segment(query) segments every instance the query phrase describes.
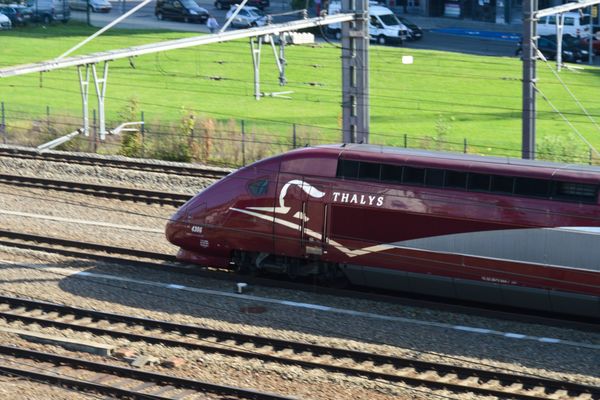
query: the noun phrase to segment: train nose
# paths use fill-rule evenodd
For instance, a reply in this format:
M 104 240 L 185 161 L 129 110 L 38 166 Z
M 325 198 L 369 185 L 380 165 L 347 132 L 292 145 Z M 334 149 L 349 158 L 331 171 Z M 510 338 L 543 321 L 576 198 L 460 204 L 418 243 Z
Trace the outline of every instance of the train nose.
M 165 230 L 165 235 L 167 240 L 172 244 L 180 246 L 186 229 L 187 212 L 185 207 L 181 207 L 174 215 L 172 215 L 167 223 Z

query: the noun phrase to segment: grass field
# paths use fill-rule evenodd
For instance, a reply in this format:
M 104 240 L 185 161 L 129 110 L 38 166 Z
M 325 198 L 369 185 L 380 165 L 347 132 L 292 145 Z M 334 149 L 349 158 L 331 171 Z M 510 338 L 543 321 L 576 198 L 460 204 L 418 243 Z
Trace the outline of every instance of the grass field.
M 168 52 L 115 62 L 110 63 L 106 103 L 107 119 L 116 120 L 131 98 L 137 99 L 148 120 L 164 123 L 178 122 L 184 109 L 221 120 L 243 119 L 272 135 L 289 135 L 291 123 L 306 125 L 318 135 L 320 142 L 339 142 L 341 117 L 341 76 L 340 49 L 327 43 L 314 47 L 291 46 L 286 49 L 288 86 L 278 86 L 278 75 L 270 47 L 262 47 L 261 90 L 267 92 L 292 90 L 291 99 L 266 97 L 257 102 L 253 97 L 253 71 L 248 41 L 239 41 Z M 430 137 L 457 143 L 456 149 L 462 149 L 463 140 L 467 138 L 470 152 L 518 155 L 521 141 L 521 61 L 517 58 L 486 57 L 443 52 L 372 46 L 370 55 L 371 143 L 403 146 L 405 134 L 409 137 L 409 145 L 418 146 L 415 138 Z M 78 78 L 75 67 L 46 73 L 0 79 L 0 101 L 4 101 L 8 111 L 19 111 L 34 115 L 43 115 L 48 105 L 54 112 L 78 116 L 81 109 Z M 560 77 L 593 117 L 587 117 L 544 63 L 538 63 L 539 89 L 588 141 L 600 148 L 600 129 L 595 120 L 600 114 L 600 69 L 592 67 L 561 71 Z M 31 27 L 0 32 L 0 67 L 46 60 L 56 57 L 92 33 L 93 29 L 77 23 L 47 27 Z M 557 140 L 555 145 L 568 147 L 566 151 L 587 151 L 587 146 L 540 95 L 538 99 L 538 141 Z M 185 33 L 150 31 L 115 30 L 84 46 L 76 55 L 190 36 Z M 404 65 L 400 63 L 401 55 L 414 55 L 414 65 Z M 92 88 L 90 103 L 94 108 L 95 96 Z

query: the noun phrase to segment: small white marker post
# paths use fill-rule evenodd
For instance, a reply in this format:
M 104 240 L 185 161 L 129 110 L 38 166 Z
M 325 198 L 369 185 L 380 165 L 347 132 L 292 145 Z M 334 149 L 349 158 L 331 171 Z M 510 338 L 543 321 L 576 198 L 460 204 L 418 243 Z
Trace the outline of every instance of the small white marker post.
M 241 282 L 236 284 L 236 290 L 238 294 L 243 294 L 248 285 L 246 284 L 248 283 L 241 283 Z

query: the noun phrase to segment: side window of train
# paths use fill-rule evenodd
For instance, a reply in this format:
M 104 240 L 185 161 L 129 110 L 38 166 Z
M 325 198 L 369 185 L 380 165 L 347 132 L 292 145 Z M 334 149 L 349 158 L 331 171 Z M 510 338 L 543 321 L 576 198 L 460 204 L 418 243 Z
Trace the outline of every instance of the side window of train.
M 549 197 L 550 181 L 546 180 L 529 178 L 525 178 L 517 177 L 515 184 L 515 194 L 527 196 L 547 198 Z
M 587 202 L 596 202 L 597 199 L 598 185 L 580 183 L 562 182 L 554 182 L 554 195 L 559 199 L 563 199 Z
M 268 190 L 269 180 L 265 178 L 261 178 L 261 179 L 253 181 L 254 182 L 249 183 L 247 187 L 250 194 L 254 196 L 262 196 L 266 194 L 267 194 Z
M 337 173 L 337 177 L 352 179 L 358 179 L 359 168 L 360 162 L 356 161 L 348 160 L 339 160 L 338 165 Z
M 467 179 L 467 173 L 465 172 L 447 170 L 445 178 L 445 187 L 455 189 L 466 189 Z
M 486 174 L 473 173 L 469 173 L 468 182 L 468 190 L 472 191 L 476 191 L 489 192 L 490 190 L 491 176 Z
M 375 163 L 361 162 L 359 168 L 359 173 L 358 178 L 365 180 L 371 180 L 380 181 L 380 174 L 381 164 Z
M 381 170 L 381 180 L 387 182 L 391 182 L 400 183 L 402 180 L 402 175 L 403 167 L 394 165 L 383 164 Z

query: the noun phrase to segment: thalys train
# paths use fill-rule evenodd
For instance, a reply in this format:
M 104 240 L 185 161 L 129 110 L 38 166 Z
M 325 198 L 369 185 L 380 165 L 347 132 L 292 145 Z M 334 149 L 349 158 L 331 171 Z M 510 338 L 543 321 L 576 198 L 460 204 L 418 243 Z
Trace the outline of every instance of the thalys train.
M 231 174 L 199 193 L 178 210 L 169 220 L 166 230 L 167 240 L 180 247 L 178 259 L 202 265 L 274 272 L 295 276 L 312 276 L 325 281 L 343 278 L 357 285 L 584 316 L 600 317 L 600 168 L 515 159 L 424 151 L 358 144 L 302 148 L 256 162 Z

